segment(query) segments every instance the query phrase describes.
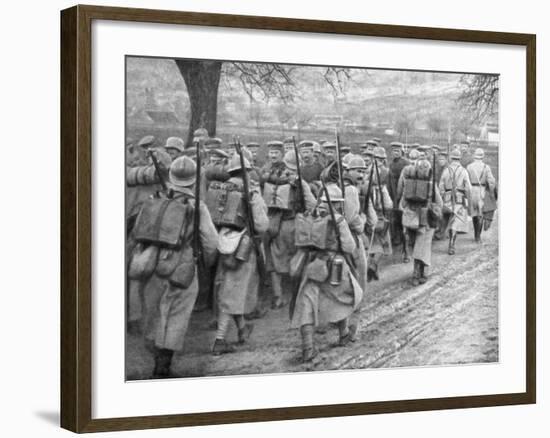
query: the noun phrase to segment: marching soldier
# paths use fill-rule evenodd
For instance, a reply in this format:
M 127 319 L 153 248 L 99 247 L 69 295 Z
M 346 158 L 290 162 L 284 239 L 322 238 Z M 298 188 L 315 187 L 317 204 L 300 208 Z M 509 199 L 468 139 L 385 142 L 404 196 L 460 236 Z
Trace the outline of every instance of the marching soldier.
M 397 198 L 400 202 L 400 208 L 402 212 L 402 220 L 403 218 L 403 213 L 404 211 L 401 202 L 403 198 L 404 183 L 405 175 L 407 174 L 414 175 L 416 171 L 416 165 L 419 160 L 419 153 L 416 149 L 412 149 L 409 153 L 409 164 L 403 168 L 398 182 L 397 191 Z M 410 255 L 414 242 L 412 239 L 413 234 L 407 232 L 404 226 L 403 231 L 403 263 L 410 263 Z
M 238 344 L 244 344 L 252 332 L 253 325 L 245 322 L 244 315 L 252 312 L 256 307 L 260 282 L 260 277 L 257 263 L 258 259 L 249 229 L 243 219 L 247 217 L 245 209 L 250 208 L 253 221 L 253 231 L 259 235 L 265 234 L 269 223 L 266 206 L 258 189 L 250 189 L 248 198 L 251 204 L 245 205 L 243 195 L 236 197 L 237 207 L 229 209 L 223 220 L 226 225 L 222 226 L 219 232 L 219 241 L 218 248 L 220 255 L 215 281 L 218 312 L 216 339 L 212 351 L 214 355 L 218 355 L 234 351 L 233 345 L 227 343 L 225 339 L 230 322 L 232 318 L 238 328 Z M 246 171 L 242 169 L 239 155 L 235 154 L 231 159 L 227 171 L 230 176 L 225 185 L 226 189 L 231 185 L 231 191 L 242 192 L 244 188 L 243 178 L 250 178 L 249 173 L 252 169 L 248 160 L 243 158 Z M 259 246 L 260 251 L 264 250 Z
M 320 143 L 314 141 L 313 146 L 313 154 L 314 162 L 318 164 L 323 168 L 325 167 L 324 159 L 322 151 L 322 147 Z
M 169 187 L 173 196 L 156 199 L 143 204 L 132 232 L 133 236 L 139 243 L 130 260 L 129 277 L 146 279 L 143 294 L 144 307 L 143 324 L 143 332 L 147 343 L 154 353 L 154 365 L 153 378 L 162 378 L 171 376 L 171 364 L 174 353 L 182 349 L 189 321 L 199 290 L 192 244 L 193 236 L 198 232 L 204 260 L 207 266 L 212 264 L 215 258 L 218 241 L 218 235 L 205 204 L 194 199 L 196 163 L 187 157 L 179 157 L 170 165 L 169 178 Z M 194 224 L 194 208 L 200 208 L 200 223 Z
M 319 181 L 320 177 L 323 167 L 318 161 L 315 161 L 313 153 L 315 146 L 319 146 L 318 143 L 309 140 L 305 140 L 299 143 L 298 148 L 303 164 L 301 168 L 302 177 L 306 182 L 311 183 L 314 181 Z
M 456 149 L 450 153 L 450 162 L 446 169 L 443 170 L 439 184 L 439 189 L 443 202 L 443 215 L 445 227 L 449 230 L 449 242 L 448 255 L 455 255 L 455 246 L 457 234 L 468 233 L 468 202 L 470 198 L 471 186 L 468 173 L 460 163 L 461 157 L 460 150 Z
M 368 279 L 367 269 L 368 261 L 364 241 L 365 236 L 364 234 L 365 226 L 371 228 L 375 226 L 377 221 L 377 215 L 372 202 L 366 202 L 366 195 L 363 191 L 366 186 L 366 172 L 367 168 L 363 159 L 360 156 L 356 155 L 348 162 L 347 169 L 344 173 L 345 194 L 344 207 L 344 215 L 356 244 L 356 248 L 352 255 L 354 263 L 356 277 L 363 292 L 363 300 L 366 296 Z M 355 342 L 359 328 L 359 311 L 362 306 L 358 306 L 349 319 L 350 338 L 352 342 Z
M 177 137 L 169 137 L 166 141 L 164 148 L 166 152 L 170 155 L 172 161 L 179 157 L 184 151 L 184 142 L 181 138 Z
M 268 160 L 260 170 L 260 183 L 263 185 L 268 178 L 273 174 L 282 173 L 284 169 L 283 156 L 284 158 L 283 149 L 283 143 L 279 141 L 271 141 L 267 143 L 268 153 Z
M 369 256 L 368 269 L 368 281 L 379 279 L 379 262 L 382 256 L 392 254 L 391 237 L 389 226 L 388 215 L 393 207 L 393 203 L 389 194 L 386 184 L 389 172 L 383 164 L 386 158 L 385 150 L 381 147 L 374 148 L 374 159 L 371 166 L 375 166 L 373 177 L 373 187 L 371 191 L 373 198 L 373 202 L 378 218 L 377 225 L 368 231 L 371 236 L 367 235 L 369 244 L 368 249 Z
M 283 294 L 283 279 L 289 279 L 288 275 L 290 271 L 290 261 L 296 252 L 295 239 L 295 220 L 296 210 L 300 202 L 299 195 L 303 193 L 305 208 L 310 209 L 315 206 L 316 201 L 308 184 L 302 180 L 302 191 L 298 190 L 296 154 L 292 151 L 284 155 L 283 167 L 270 174 L 264 184 L 263 196 L 268 208 L 269 226 L 267 240 L 267 258 L 273 292 L 272 308 L 277 309 L 285 306 L 287 302 Z M 290 280 L 292 290 L 295 286 Z
M 328 221 L 327 227 L 320 227 L 327 230 L 326 235 L 316 237 L 327 243 L 322 250 L 313 242 L 300 242 L 306 250 L 303 272 L 296 299 L 295 306 L 291 315 L 291 327 L 299 328 L 302 340 L 302 362 L 310 362 L 318 353 L 313 338 L 315 327 L 333 323 L 337 325 L 339 332 L 339 340 L 338 345 L 345 346 L 352 340 L 348 326 L 348 318 L 361 302 L 362 296 L 362 291 L 360 286 L 352 272 L 349 261 L 356 248 L 355 240 L 346 221 L 342 215 L 342 204 L 344 200 L 341 190 L 334 183 L 329 186 L 325 186 L 328 196 L 324 191 L 321 196 L 316 215 L 324 220 Z M 311 231 L 304 234 L 311 235 Z
M 489 166 L 483 162 L 484 152 L 481 148 L 477 148 L 473 154 L 474 161 L 466 167 L 471 184 L 470 211 L 472 218 L 474 230 L 474 236 L 477 243 L 481 243 L 481 234 L 483 229 L 484 203 L 486 192 L 493 193 L 496 187 L 496 181 Z
M 435 229 L 438 225 L 441 214 L 442 200 L 434 185 L 434 176 L 431 171 L 431 165 L 429 161 L 424 159 L 419 159 L 415 163 L 405 167 L 400 178 L 398 190 L 401 196 L 399 205 L 403 212 L 403 223 L 407 244 L 412 243 L 413 270 L 412 285 L 416 286 L 427 281 L 426 268 L 430 266 L 431 262 L 432 241 Z M 408 245 L 407 247 L 407 258 L 408 256 Z
M 392 160 L 389 166 L 388 190 L 394 206 L 391 212 L 391 225 L 390 229 L 394 245 L 401 245 L 403 239 L 402 216 L 402 210 L 397 207 L 400 201 L 397 188 L 402 169 L 410 163 L 404 156 L 403 143 L 397 142 L 391 142 L 392 154 Z
M 448 153 L 445 151 L 439 151 L 436 159 L 435 174 L 435 181 L 438 187 L 441 179 L 441 175 L 448 164 Z M 444 221 L 443 214 L 438 222 L 438 226 L 434 234 L 434 240 L 442 240 L 445 236 Z
M 323 145 L 323 150 L 325 158 L 325 168 L 329 166 L 331 163 L 335 161 L 336 157 L 336 144 L 332 142 L 325 142 Z

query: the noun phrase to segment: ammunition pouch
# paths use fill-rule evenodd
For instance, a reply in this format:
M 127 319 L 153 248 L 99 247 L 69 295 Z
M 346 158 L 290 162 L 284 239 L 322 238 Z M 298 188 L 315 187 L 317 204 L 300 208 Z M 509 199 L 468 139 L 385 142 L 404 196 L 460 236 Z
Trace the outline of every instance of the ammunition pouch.
M 192 256 L 189 251 L 181 252 L 181 257 L 179 263 L 169 278 L 169 283 L 173 286 L 184 289 L 187 289 L 191 284 L 194 278 L 195 274 L 195 264 Z
M 179 250 L 168 248 L 160 248 L 155 272 L 159 277 L 163 278 L 167 278 L 171 276 L 180 262 L 181 254 L 181 249 Z
M 407 208 L 403 211 L 402 221 L 403 227 L 413 230 L 416 230 L 420 227 L 420 223 L 418 211 Z

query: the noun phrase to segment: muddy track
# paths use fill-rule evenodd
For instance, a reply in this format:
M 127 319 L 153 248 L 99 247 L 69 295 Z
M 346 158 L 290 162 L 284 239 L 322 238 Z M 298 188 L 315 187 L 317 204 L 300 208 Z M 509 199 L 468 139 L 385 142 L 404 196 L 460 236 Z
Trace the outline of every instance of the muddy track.
M 459 236 L 456 256 L 447 256 L 447 241 L 434 242 L 434 251 L 429 282 L 414 288 L 408 284 L 413 264 L 401 264 L 399 253 L 385 260 L 380 281 L 369 283 L 370 288 L 362 306 L 358 341 L 345 347 L 335 347 L 338 332 L 331 327 L 324 333 L 316 333 L 315 338 L 320 353 L 311 364 L 302 364 L 299 359 L 301 347 L 299 332 L 289 328 L 287 308 L 269 312 L 263 319 L 255 321 L 254 331 L 248 344 L 238 348 L 237 352 L 219 357 L 211 357 L 210 350 L 216 332 L 208 328 L 212 318 L 209 312 L 193 314 L 184 351 L 175 357 L 173 367 L 175 372 L 183 376 L 225 375 L 292 372 L 388 367 L 396 367 L 491 362 L 498 360 L 498 254 L 497 231 L 495 226 L 484 235 L 484 244 L 480 246 L 474 243 L 471 234 Z M 139 337 L 128 336 L 127 349 L 129 353 L 128 374 L 129 379 L 147 378 L 153 361 Z M 236 340 L 236 333 L 233 327 L 227 339 Z

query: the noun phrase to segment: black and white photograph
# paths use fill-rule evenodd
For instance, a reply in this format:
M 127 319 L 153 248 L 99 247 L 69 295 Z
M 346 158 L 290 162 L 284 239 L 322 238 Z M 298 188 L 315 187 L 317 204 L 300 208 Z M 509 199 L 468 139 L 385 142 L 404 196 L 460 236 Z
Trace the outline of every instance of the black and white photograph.
M 458 366 L 499 362 L 499 75 L 491 72 L 448 72 L 199 59 L 127 56 L 125 62 L 125 146 L 126 168 L 125 179 L 126 281 L 126 323 L 125 380 L 357 370 L 379 368 Z

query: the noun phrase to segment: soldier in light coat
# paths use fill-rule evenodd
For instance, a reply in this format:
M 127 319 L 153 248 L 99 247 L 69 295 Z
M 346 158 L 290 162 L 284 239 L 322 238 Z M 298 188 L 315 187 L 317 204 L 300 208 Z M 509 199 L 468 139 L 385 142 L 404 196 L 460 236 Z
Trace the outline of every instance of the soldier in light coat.
M 217 330 L 215 342 L 212 350 L 214 355 L 228 353 L 234 350 L 233 346 L 226 342 L 226 335 L 230 321 L 233 319 L 238 329 L 238 344 L 244 344 L 252 331 L 253 325 L 245 322 L 244 315 L 252 312 L 256 307 L 260 282 L 257 254 L 247 227 L 241 230 L 237 230 L 227 227 L 222 227 L 219 232 L 219 243 L 218 248 L 220 255 L 215 282 L 218 309 Z M 253 230 L 258 235 L 263 235 L 267 230 L 269 223 L 266 205 L 257 187 L 252 189 L 249 185 L 249 206 L 243 206 L 243 214 L 246 208 L 250 208 L 253 220 Z M 250 178 L 249 173 L 252 169 L 247 159 L 244 159 L 245 171 L 241 168 L 240 156 L 236 153 L 232 158 L 227 169 L 230 177 L 227 182 L 235 184 L 240 190 L 244 189 L 243 178 Z M 258 248 L 263 251 L 262 247 Z
M 362 191 L 365 187 L 365 181 L 367 168 L 363 159 L 359 155 L 354 155 L 348 162 L 344 175 L 345 192 L 344 209 L 344 216 L 349 226 L 356 243 L 356 249 L 353 254 L 353 259 L 356 277 L 360 285 L 363 292 L 363 302 L 367 294 L 368 275 L 367 272 L 368 260 L 366 254 L 364 241 L 365 237 L 365 226 L 370 228 L 374 227 L 377 221 L 377 214 L 372 202 L 366 202 L 365 195 Z M 359 305 L 350 317 L 349 321 L 350 337 L 351 342 L 355 342 L 357 338 L 357 334 L 360 330 L 359 323 L 359 313 L 361 306 Z
M 442 201 L 438 189 L 432 186 L 431 163 L 427 160 L 417 160 L 415 163 L 408 166 L 403 170 L 398 189 L 401 195 L 399 207 L 403 212 L 403 225 L 407 237 L 406 242 L 412 246 L 413 270 L 412 285 L 416 286 L 427 282 L 427 275 L 426 268 L 431 265 L 431 257 L 433 236 L 441 215 Z M 424 175 L 429 182 L 431 188 L 428 200 L 410 200 L 403 196 L 404 186 L 408 175 Z
M 455 246 L 457 234 L 468 233 L 468 203 L 470 198 L 471 188 L 470 179 L 467 170 L 460 164 L 461 156 L 459 149 L 454 149 L 450 155 L 450 163 L 443 171 L 439 184 L 439 188 L 440 194 L 443 200 L 443 215 L 446 226 L 449 230 L 449 243 L 448 254 L 451 255 L 455 254 Z
M 166 278 L 158 275 L 158 266 L 150 278 L 146 281 L 143 292 L 144 313 L 143 318 L 143 331 L 147 345 L 153 350 L 155 363 L 153 374 L 153 378 L 162 378 L 171 376 L 171 364 L 174 353 L 182 350 L 187 329 L 192 311 L 198 295 L 199 284 L 193 259 L 192 241 L 194 226 L 193 222 L 194 218 L 193 211 L 196 207 L 194 196 L 196 165 L 189 157 L 179 157 L 170 165 L 169 182 L 169 187 L 172 191 L 174 202 L 180 202 L 189 206 L 185 218 L 181 236 L 181 243 L 177 253 L 179 257 L 179 264 L 176 269 L 180 271 L 188 279 L 186 287 L 176 282 L 173 276 Z M 217 252 L 218 234 L 205 205 L 200 201 L 200 222 L 199 227 L 200 239 L 205 265 L 209 266 L 214 262 Z
M 309 249 L 294 309 L 291 315 L 291 327 L 300 329 L 302 341 L 302 360 L 306 362 L 310 361 L 319 353 L 314 344 L 313 336 L 315 327 L 332 323 L 337 325 L 339 332 L 339 345 L 346 346 L 351 340 L 350 331 L 348 327 L 348 319 L 360 303 L 362 299 L 362 289 L 352 271 L 349 261 L 356 249 L 356 242 L 341 212 L 344 199 L 340 189 L 334 184 L 330 184 L 327 188 L 331 202 L 336 210 L 335 217 L 341 245 L 335 239 L 327 250 Z M 320 198 L 321 202 L 318 208 L 321 214 L 329 215 L 327 196 L 323 193 Z
M 137 156 L 126 170 L 126 211 L 127 223 L 126 258 L 129 262 L 130 255 L 136 244 L 130 232 L 143 202 L 155 196 L 163 190 L 159 179 L 166 180 L 171 163 L 171 158 L 165 151 L 154 148 L 155 140 L 153 136 L 149 135 L 142 138 L 134 149 Z M 144 281 L 128 279 L 128 309 L 127 322 L 131 331 L 139 333 L 141 329 L 142 307 Z M 150 154 L 154 154 L 158 162 L 161 175 L 158 174 L 152 161 Z
M 289 278 L 291 260 L 297 250 L 295 244 L 295 221 L 296 209 L 300 201 L 299 196 L 300 192 L 298 189 L 296 157 L 294 151 L 290 151 L 285 154 L 283 162 L 284 169 L 270 174 L 265 183 L 274 184 L 279 189 L 287 185 L 289 196 L 294 204 L 290 210 L 281 210 L 271 204 L 264 186 L 264 198 L 268 207 L 268 213 L 270 224 L 267 245 L 267 260 L 273 292 L 273 299 L 272 308 L 277 309 L 285 306 L 288 301 L 283 294 L 283 279 L 288 279 L 290 292 L 297 286 Z M 315 206 L 316 200 L 307 182 L 302 180 L 302 192 L 304 197 L 305 209 L 310 209 Z
M 481 243 L 481 235 L 483 228 L 484 206 L 484 200 L 487 192 L 494 193 L 496 186 L 496 181 L 489 166 L 483 162 L 484 152 L 480 147 L 474 151 L 474 161 L 468 165 L 466 169 L 472 186 L 470 204 L 470 214 L 472 217 L 474 232 L 474 238 L 477 243 Z
M 374 148 L 374 160 L 371 166 L 375 166 L 372 181 L 373 186 L 370 192 L 372 196 L 372 201 L 378 217 L 377 225 L 367 230 L 367 234 L 366 245 L 369 256 L 368 267 L 368 281 L 379 279 L 379 263 L 382 256 L 392 254 L 391 236 L 388 217 L 393 207 L 393 202 L 391 198 L 387 187 L 388 171 L 384 164 L 386 157 L 385 149 L 381 147 Z M 378 175 L 375 168 L 378 167 Z M 370 172 L 369 168 L 366 172 Z

